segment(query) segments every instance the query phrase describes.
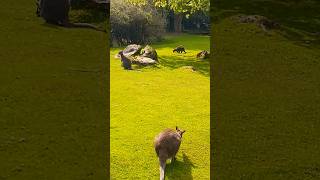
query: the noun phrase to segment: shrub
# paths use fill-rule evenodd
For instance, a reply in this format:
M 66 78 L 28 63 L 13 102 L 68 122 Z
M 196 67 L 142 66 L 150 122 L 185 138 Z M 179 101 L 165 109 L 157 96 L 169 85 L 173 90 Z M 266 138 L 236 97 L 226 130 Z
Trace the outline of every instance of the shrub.
M 111 40 L 112 42 L 116 41 L 119 45 L 136 44 L 145 44 L 161 38 L 161 34 L 165 31 L 165 18 L 160 15 L 154 7 L 150 5 L 146 5 L 142 6 L 133 5 L 124 0 L 118 0 L 116 1 L 112 1 L 111 6 L 110 12 L 111 14 L 110 18 L 111 30 Z

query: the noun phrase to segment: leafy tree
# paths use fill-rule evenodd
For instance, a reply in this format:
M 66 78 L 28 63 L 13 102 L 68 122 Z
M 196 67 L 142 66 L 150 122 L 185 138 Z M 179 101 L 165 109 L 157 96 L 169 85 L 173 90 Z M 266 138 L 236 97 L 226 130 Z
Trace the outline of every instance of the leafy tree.
M 175 32 L 181 32 L 182 30 L 182 20 L 185 15 L 188 19 L 188 17 L 196 12 L 202 11 L 203 12 L 207 14 L 210 10 L 210 1 L 208 0 L 127 0 L 130 2 L 137 5 L 144 5 L 147 3 L 152 3 L 157 7 L 164 8 L 168 10 L 172 10 L 174 13 L 174 26 Z
M 111 7 L 110 9 L 112 16 L 110 16 L 110 23 L 112 28 L 111 33 L 112 42 L 114 41 L 118 43 L 118 45 L 125 45 L 134 43 L 139 44 L 144 44 L 149 43 L 153 41 L 161 39 L 161 36 L 165 29 L 165 19 L 156 11 L 154 6 L 150 4 L 143 6 L 137 6 L 132 4 L 128 4 L 126 0 L 116 0 L 111 3 Z

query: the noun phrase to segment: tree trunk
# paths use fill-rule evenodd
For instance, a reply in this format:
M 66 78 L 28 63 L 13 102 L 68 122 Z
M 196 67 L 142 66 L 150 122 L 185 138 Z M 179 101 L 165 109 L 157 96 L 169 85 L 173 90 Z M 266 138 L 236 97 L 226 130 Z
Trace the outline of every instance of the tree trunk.
M 180 33 L 182 32 L 182 24 L 183 14 L 179 13 L 181 14 L 174 14 L 174 31 Z

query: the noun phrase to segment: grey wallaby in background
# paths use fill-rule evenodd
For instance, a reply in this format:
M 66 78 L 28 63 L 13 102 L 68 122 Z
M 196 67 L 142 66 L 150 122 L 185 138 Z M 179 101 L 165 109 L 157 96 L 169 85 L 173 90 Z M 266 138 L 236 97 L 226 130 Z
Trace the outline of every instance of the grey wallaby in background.
M 126 57 L 123 53 L 123 51 L 120 51 L 119 53 L 121 60 L 123 68 L 127 70 L 132 70 L 132 65 L 131 67 L 132 64 L 130 59 Z
M 185 48 L 181 45 L 173 49 L 173 54 L 175 52 L 182 53 L 182 52 L 186 53 Z
M 73 23 L 69 22 L 69 16 L 70 6 L 71 8 L 70 0 L 37 0 L 36 5 L 37 5 L 37 9 L 36 14 L 40 17 L 44 18 L 45 19 L 47 23 L 54 24 L 66 27 L 71 27 L 90 28 L 99 31 L 107 32 L 104 30 L 100 29 L 97 27 L 91 24 L 85 23 Z
M 171 159 L 171 163 L 175 161 L 175 157 L 179 149 L 181 142 L 183 133 L 185 132 L 184 130 L 180 130 L 177 126 L 175 130 L 171 129 L 167 129 L 163 131 L 157 136 L 155 137 L 154 144 L 155 150 L 157 155 L 159 159 L 160 167 L 160 180 L 164 180 L 165 178 L 165 173 L 166 161 L 167 159 Z

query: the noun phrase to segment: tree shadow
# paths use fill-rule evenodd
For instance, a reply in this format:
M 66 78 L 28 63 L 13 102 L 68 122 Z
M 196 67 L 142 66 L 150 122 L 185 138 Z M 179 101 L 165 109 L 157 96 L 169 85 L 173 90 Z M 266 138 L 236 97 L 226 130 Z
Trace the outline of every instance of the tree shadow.
M 140 70 L 147 69 L 160 69 L 160 66 L 159 68 L 158 64 L 147 65 L 139 64 L 132 64 L 133 70 L 142 71 Z
M 193 179 L 192 174 L 192 169 L 197 167 L 190 161 L 190 160 L 186 154 L 184 152 L 183 155 L 183 161 L 175 160 L 173 163 L 167 164 L 166 171 L 166 176 L 168 180 L 191 180 Z
M 310 0 L 306 1 L 302 0 L 285 0 L 281 1 L 275 0 L 266 0 L 262 1 L 254 0 L 216 0 L 211 8 L 212 14 L 212 21 L 216 23 L 228 17 L 240 14 L 251 15 L 259 15 L 264 16 L 279 23 L 282 27 L 282 35 L 288 39 L 296 42 L 302 45 L 305 44 L 306 39 L 308 39 L 308 46 L 313 45 L 320 45 L 320 15 L 318 12 L 320 8 L 320 1 L 314 0 Z
M 194 60 L 186 59 L 183 58 L 178 56 L 163 56 L 159 57 L 160 60 L 160 64 L 166 67 L 168 67 L 172 69 L 176 69 L 188 66 L 192 66 L 196 72 L 198 72 L 203 75 L 208 76 L 210 75 L 210 69 L 209 58 L 207 59 L 201 60 L 194 57 Z

